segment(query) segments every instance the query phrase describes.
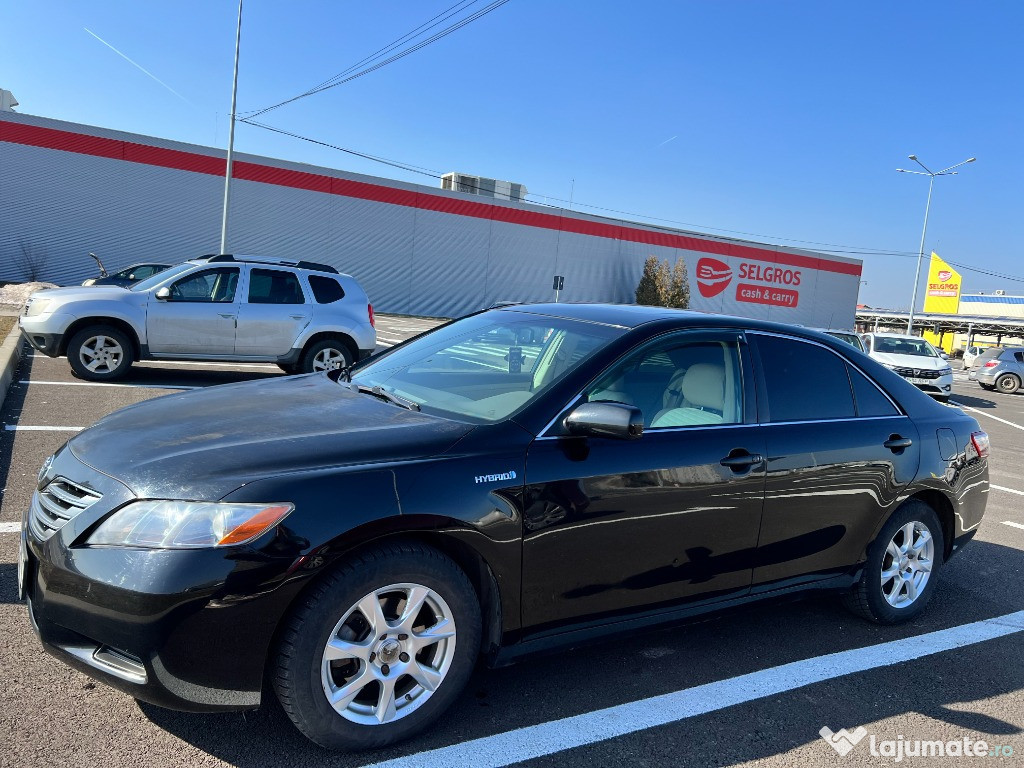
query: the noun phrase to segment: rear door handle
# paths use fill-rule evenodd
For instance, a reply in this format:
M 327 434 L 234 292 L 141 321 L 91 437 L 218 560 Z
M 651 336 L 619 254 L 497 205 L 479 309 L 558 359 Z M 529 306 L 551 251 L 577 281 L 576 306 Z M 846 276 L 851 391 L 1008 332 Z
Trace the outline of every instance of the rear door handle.
M 222 318 L 229 319 L 234 319 L 234 314 L 228 313 L 219 313 Z
M 759 454 L 748 454 L 731 455 L 720 460 L 720 464 L 737 471 L 749 468 L 763 462 L 763 456 Z
M 912 439 L 895 435 L 883 443 L 883 446 L 895 452 L 901 451 L 911 446 L 913 443 Z

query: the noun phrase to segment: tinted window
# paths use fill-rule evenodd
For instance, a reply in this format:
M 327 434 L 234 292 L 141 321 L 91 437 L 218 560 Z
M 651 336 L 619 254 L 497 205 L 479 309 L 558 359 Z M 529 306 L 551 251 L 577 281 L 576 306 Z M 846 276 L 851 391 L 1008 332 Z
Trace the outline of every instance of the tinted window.
M 309 280 L 310 286 L 314 295 L 316 302 L 322 304 L 332 303 L 344 298 L 345 294 L 343 289 L 336 279 L 314 275 L 310 275 Z
M 259 269 L 253 268 L 250 273 L 248 300 L 250 304 L 301 304 L 306 303 L 297 276 L 293 273 L 288 271 Z
M 865 417 L 899 415 L 898 411 L 887 398 L 874 384 L 858 371 L 850 366 L 847 366 L 855 397 L 858 416 Z
M 1014 353 L 1014 357 L 1018 363 L 1019 362 L 1024 363 L 1024 352 L 1019 351 Z
M 681 337 L 659 342 L 629 356 L 613 366 L 587 391 L 588 401 L 613 401 L 637 406 L 642 411 L 646 428 L 671 427 L 742 423 L 742 385 L 737 342 L 687 341 Z
M 176 301 L 199 302 L 213 302 L 220 303 L 233 301 L 239 274 L 238 268 L 217 268 L 193 274 L 173 284 L 170 288 L 170 299 Z
M 756 335 L 766 387 L 771 422 L 849 418 L 855 415 L 854 404 L 845 362 L 837 355 L 822 347 L 800 341 L 770 336 Z

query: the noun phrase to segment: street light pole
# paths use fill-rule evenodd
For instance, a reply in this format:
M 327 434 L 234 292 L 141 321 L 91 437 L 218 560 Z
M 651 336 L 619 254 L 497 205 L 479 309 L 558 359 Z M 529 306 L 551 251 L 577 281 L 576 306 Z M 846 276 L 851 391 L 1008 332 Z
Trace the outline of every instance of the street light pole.
M 236 33 L 236 38 L 231 105 L 225 179 L 220 246 L 219 253 L 223 254 L 227 252 L 227 241 L 230 197 L 233 161 L 233 148 L 235 124 L 240 42 L 242 15 L 242 0 L 239 0 Z
M 896 172 L 930 176 L 929 187 L 917 265 L 907 327 L 907 335 L 912 334 L 915 307 L 918 293 L 920 272 L 923 261 L 927 229 L 934 182 L 936 177 L 946 175 L 959 175 L 953 169 L 965 164 L 975 162 L 976 158 L 973 157 L 938 172 L 933 172 L 921 163 L 915 154 L 908 157 L 922 167 L 925 172 L 900 169 Z

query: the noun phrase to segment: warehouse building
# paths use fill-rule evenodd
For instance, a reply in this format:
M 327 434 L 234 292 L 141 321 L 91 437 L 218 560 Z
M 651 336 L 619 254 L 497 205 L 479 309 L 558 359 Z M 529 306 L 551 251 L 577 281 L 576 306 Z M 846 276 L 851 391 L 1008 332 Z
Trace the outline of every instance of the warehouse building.
M 524 202 L 525 188 L 518 183 L 459 192 L 465 174 L 452 174 L 443 189 L 268 158 L 235 153 L 229 251 L 327 263 L 359 279 L 378 311 L 454 317 L 501 301 L 548 301 L 554 298 L 553 285 L 561 284 L 561 300 L 631 303 L 646 258 L 688 264 L 692 308 L 823 327 L 852 328 L 862 262 L 813 252 L 605 218 Z M 174 263 L 218 249 L 226 154 L 221 150 L 0 110 L 0 282 L 35 277 L 66 285 L 78 283 L 95 272 L 89 251 L 97 253 L 111 269 L 142 261 Z

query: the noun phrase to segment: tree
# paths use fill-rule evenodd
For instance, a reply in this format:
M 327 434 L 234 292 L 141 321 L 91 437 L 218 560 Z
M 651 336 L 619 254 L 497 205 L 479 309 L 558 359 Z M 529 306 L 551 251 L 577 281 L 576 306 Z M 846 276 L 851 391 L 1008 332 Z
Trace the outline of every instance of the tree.
M 690 292 L 685 260 L 679 258 L 672 269 L 666 293 L 664 306 L 683 309 L 688 309 Z M 667 260 L 664 264 L 666 273 L 668 265 Z
M 662 266 L 654 255 L 647 257 L 644 265 L 643 272 L 635 292 L 636 303 L 640 305 L 661 306 L 663 292 L 661 287 L 663 283 Z
M 48 261 L 47 250 L 38 248 L 22 238 L 19 242 L 20 255 L 18 259 L 23 274 L 28 282 L 37 282 L 41 280 Z

